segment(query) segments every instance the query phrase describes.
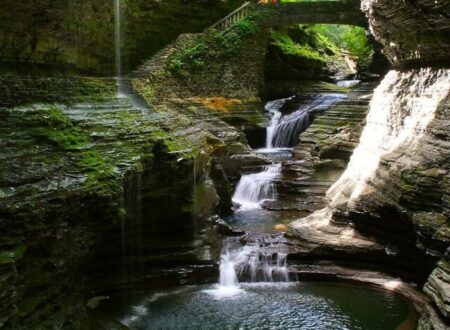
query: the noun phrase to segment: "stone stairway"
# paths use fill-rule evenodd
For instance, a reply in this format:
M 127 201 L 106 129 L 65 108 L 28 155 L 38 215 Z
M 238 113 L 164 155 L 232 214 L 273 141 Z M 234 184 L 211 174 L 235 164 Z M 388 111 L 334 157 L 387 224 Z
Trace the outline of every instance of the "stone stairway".
M 130 78 L 141 78 L 150 76 L 153 74 L 162 73 L 163 70 L 167 61 L 174 52 L 182 47 L 186 47 L 199 37 L 200 34 L 181 34 L 175 40 L 145 62 L 143 64 L 130 74 Z
M 179 35 L 176 39 L 145 62 L 129 75 L 130 78 L 134 78 L 147 77 L 152 74 L 161 73 L 167 61 L 174 52 L 181 47 L 186 47 L 202 34 L 200 33 L 195 34 L 189 33 Z M 208 28 L 207 30 L 213 29 L 224 32 L 240 21 L 248 16 L 251 11 L 252 2 L 245 2 L 243 5 L 231 13 Z

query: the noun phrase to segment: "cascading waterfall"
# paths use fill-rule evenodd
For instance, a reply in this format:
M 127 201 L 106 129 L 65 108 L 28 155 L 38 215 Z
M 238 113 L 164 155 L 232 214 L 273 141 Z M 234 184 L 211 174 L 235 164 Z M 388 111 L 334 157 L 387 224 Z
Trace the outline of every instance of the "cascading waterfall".
M 276 198 L 276 188 L 273 181 L 281 173 L 282 165 L 280 164 L 271 164 L 273 165 L 266 166 L 262 172 L 242 176 L 238 184 L 232 200 L 235 203 L 240 205 L 242 209 L 250 209 L 259 208 L 261 203 L 266 200 L 272 200 Z
M 289 271 L 287 265 L 287 255 L 279 251 L 273 252 L 278 247 L 270 245 L 264 249 L 257 244 L 251 244 L 231 251 L 227 249 L 221 256 L 219 284 L 212 290 L 205 291 L 219 298 L 234 296 L 244 292 L 239 283 L 245 282 L 256 283 L 289 282 Z M 324 94 L 316 97 L 309 103 L 301 106 L 293 113 L 283 116 L 281 109 L 288 102 L 293 99 L 293 97 L 276 100 L 267 103 L 266 108 L 272 115 L 270 123 L 267 129 L 266 150 L 291 147 L 298 143 L 298 135 L 309 127 L 311 113 L 328 109 L 347 96 L 344 94 Z M 240 206 L 239 210 L 245 211 L 260 208 L 263 201 L 276 199 L 277 195 L 274 180 L 280 175 L 282 168 L 282 163 L 277 163 L 265 167 L 262 172 L 242 176 L 235 191 L 232 201 Z
M 282 116 L 282 114 L 280 110 L 286 102 L 287 102 L 293 99 L 293 97 L 288 98 L 280 99 L 268 102 L 265 107 L 266 111 L 270 112 L 271 114 L 271 118 L 268 128 L 267 126 L 266 141 L 266 148 L 268 149 L 272 149 L 273 147 L 273 140 L 274 136 L 275 128 L 278 124 Z
M 206 292 L 219 298 L 230 297 L 238 295 L 245 292 L 238 284 L 243 282 L 250 283 L 281 283 L 290 281 L 289 270 L 287 263 L 287 254 L 280 252 L 275 253 L 271 251 L 274 247 L 269 250 L 264 249 L 257 244 L 251 244 L 232 251 L 227 250 L 221 255 L 219 284 L 212 290 L 206 290 Z
M 267 103 L 266 110 L 270 112 L 272 116 L 269 126 L 267 127 L 266 146 L 266 150 L 272 150 L 276 148 L 286 148 L 295 146 L 298 143 L 300 134 L 307 129 L 311 122 L 311 113 L 326 110 L 347 96 L 345 94 L 333 93 L 329 94 L 323 94 L 316 97 L 309 103 L 305 105 L 303 105 L 293 113 L 283 116 L 280 110 L 288 101 L 292 100 L 293 97 L 277 100 Z
M 273 129 L 272 145 L 279 148 L 282 147 L 291 147 L 295 146 L 298 142 L 298 138 L 299 134 L 307 129 L 310 123 L 310 115 L 307 109 L 300 109 L 293 113 L 283 117 L 282 119 Z

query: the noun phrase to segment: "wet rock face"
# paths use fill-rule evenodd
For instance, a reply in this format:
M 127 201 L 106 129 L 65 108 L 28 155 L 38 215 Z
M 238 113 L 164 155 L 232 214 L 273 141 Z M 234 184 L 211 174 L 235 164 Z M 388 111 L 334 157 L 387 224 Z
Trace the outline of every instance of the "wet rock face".
M 350 222 L 359 233 L 364 233 L 384 243 L 395 247 L 396 254 L 411 263 L 419 264 L 423 279 L 431 272 L 435 262 L 444 255 L 450 243 L 448 219 L 450 215 L 449 200 L 449 161 L 450 157 L 448 149 L 449 133 L 448 127 L 449 109 L 449 71 L 444 69 L 438 70 L 428 68 L 404 72 L 391 71 L 375 92 L 365 128 L 360 141 L 345 172 L 334 186 L 327 193 L 330 203 L 333 224 L 346 225 Z M 433 299 L 442 319 L 447 317 L 448 268 L 444 260 L 430 277 L 425 290 Z
M 345 91 L 346 97 L 329 109 L 312 114 L 312 123 L 299 137 L 299 143 L 294 147 L 291 161 L 283 163 L 283 177 L 277 181 L 278 199 L 273 204 L 269 203 L 265 206 L 270 209 L 276 205 L 285 210 L 297 210 L 308 214 L 324 207 L 327 202 L 325 194 L 331 185 L 337 180 L 344 170 L 354 149 L 358 142 L 364 123 L 368 108 L 368 104 L 374 85 L 367 82 L 356 87 L 351 91 L 327 88 L 328 84 L 321 84 L 302 90 L 300 100 L 293 100 L 294 110 L 300 104 L 307 102 L 308 97 L 313 98 L 319 95 L 343 95 Z
M 371 109 L 360 141 L 344 174 L 327 194 L 337 222 L 340 215 L 345 220 L 347 212 L 373 215 L 366 221 L 359 219 L 358 224 L 363 228 L 372 227 L 374 231 L 383 231 L 382 227 L 386 225 L 386 233 L 382 235 L 401 244 L 407 237 L 396 237 L 401 232 L 407 230 L 419 233 L 418 244 L 431 255 L 443 255 L 447 242 L 445 235 L 445 222 L 442 217 L 448 216 L 449 209 L 446 197 L 449 188 L 447 179 L 449 154 L 446 147 L 448 139 L 447 125 L 448 107 L 448 70 L 420 69 L 407 72 L 391 71 L 377 89 L 372 100 Z M 441 239 L 443 244 L 436 243 Z
M 0 60 L 38 64 L 46 67 L 55 66 L 61 71 L 65 66 L 77 70 L 101 73 L 114 73 L 114 0 L 70 1 L 44 0 L 46 1 L 3 1 L 0 5 Z M 122 1 L 122 44 L 124 69 L 134 68 L 183 32 L 198 32 L 227 14 L 233 8 L 239 5 L 240 0 L 218 1 L 197 0 L 193 1 L 173 0 L 169 1 L 147 0 Z M 14 67 L 8 63 L 8 68 Z
M 361 4 L 363 11 L 367 13 L 371 32 L 380 43 L 383 44 L 385 54 L 393 64 L 407 64 L 411 63 L 422 64 L 444 63 L 449 64 L 450 42 L 450 29 L 448 25 L 448 21 L 450 13 L 450 8 L 448 1 L 420 0 L 411 0 L 407 1 L 395 0 L 363 0 Z
M 99 102 L 107 101 L 116 95 L 117 83 L 114 79 L 106 79 L 91 77 L 60 77 L 62 76 L 37 77 L 17 75 L 5 75 L 0 77 L 0 107 L 11 107 L 34 102 L 50 103 L 54 102 L 69 103 L 97 100 Z
M 11 108 L 0 107 L 0 117 L 3 123 L 0 135 L 0 223 L 3 231 L 0 237 L 0 289 L 3 303 L 0 312 L 0 326 L 7 328 L 48 328 L 58 324 L 67 329 L 85 329 L 86 309 L 83 301 L 88 287 L 97 292 L 142 279 L 142 272 L 162 275 L 154 270 L 168 265 L 176 267 L 195 264 L 212 265 L 215 238 L 204 241 L 209 234 L 195 224 L 195 214 L 207 215 L 217 203 L 216 193 L 208 178 L 209 166 L 213 153 L 227 154 L 232 149 L 246 151 L 240 134 L 220 120 L 212 119 L 206 123 L 175 113 L 146 113 L 133 107 L 128 100 L 109 97 L 108 102 L 92 99 L 86 104 L 56 105 L 37 104 Z M 181 278 L 173 271 L 167 282 L 178 284 Z M 105 82 L 103 98 L 108 98 L 110 84 Z M 91 92 L 95 97 L 97 84 Z
M 439 311 L 446 319 L 450 319 L 450 265 L 447 258 L 441 261 L 436 268 L 432 273 L 429 278 L 423 290 L 430 296 L 437 307 Z

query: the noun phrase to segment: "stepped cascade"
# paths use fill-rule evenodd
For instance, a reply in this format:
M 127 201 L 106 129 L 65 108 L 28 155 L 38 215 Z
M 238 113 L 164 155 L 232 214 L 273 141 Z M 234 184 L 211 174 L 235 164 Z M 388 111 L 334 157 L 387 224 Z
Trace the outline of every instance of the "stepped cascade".
M 0 9 L 0 330 L 37 329 L 97 330 L 116 329 L 256 329 L 445 330 L 450 326 L 450 33 L 448 0 L 294 0 L 264 1 L 220 0 L 72 0 L 68 1 L 2 1 Z
M 220 262 L 220 276 L 218 285 L 213 289 L 205 292 L 219 298 L 225 298 L 245 293 L 238 283 L 274 283 L 289 282 L 290 278 L 287 263 L 287 254 L 280 252 L 274 252 L 275 248 L 272 246 L 268 249 L 261 248 L 256 242 L 255 244 L 247 245 L 234 250 L 225 249 L 225 252 L 221 255 Z
M 272 200 L 276 198 L 276 188 L 273 181 L 281 172 L 282 164 L 274 164 L 265 167 L 263 171 L 259 173 L 250 174 L 242 176 L 238 184 L 232 199 L 234 203 L 239 204 L 244 209 L 258 208 L 263 201 L 268 200 Z
M 287 102 L 292 100 L 292 98 L 280 99 L 267 103 L 266 110 L 270 112 L 272 117 L 269 126 L 267 127 L 266 144 L 266 149 L 269 150 L 276 148 L 287 148 L 295 146 L 298 142 L 298 138 L 301 133 L 307 129 L 311 122 L 311 117 L 314 112 L 324 111 L 346 97 L 345 94 L 338 94 L 326 94 L 315 97 L 313 100 L 305 105 L 301 105 L 298 109 L 291 113 L 286 115 L 282 115 L 281 109 Z

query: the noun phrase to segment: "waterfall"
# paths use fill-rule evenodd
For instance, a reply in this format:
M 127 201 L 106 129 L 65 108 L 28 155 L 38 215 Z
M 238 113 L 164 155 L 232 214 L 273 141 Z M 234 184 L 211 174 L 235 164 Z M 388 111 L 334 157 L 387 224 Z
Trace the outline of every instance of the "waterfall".
M 291 147 L 295 146 L 298 142 L 299 138 L 298 139 L 299 134 L 306 130 L 310 123 L 310 115 L 307 109 L 300 109 L 293 113 L 284 117 L 273 129 L 272 145 L 276 147 Z
M 260 282 L 289 282 L 289 274 L 287 264 L 287 254 L 279 252 L 275 253 L 264 249 L 257 244 L 251 244 L 231 252 L 226 251 L 225 258 L 221 258 L 221 267 L 220 284 L 225 286 L 230 284 L 230 281 L 222 281 L 222 269 L 226 270 L 233 269 L 234 271 L 233 275 L 227 274 L 227 276 L 234 277 L 237 281 L 231 284 L 236 285 L 238 281 L 243 282 L 259 283 Z
M 231 256 L 229 252 L 227 251 L 226 253 L 221 256 L 220 269 L 220 275 L 219 284 L 222 286 L 237 286 L 238 284 L 238 280 L 236 272 L 234 266 L 235 268 L 235 263 Z
M 281 173 L 282 165 L 280 164 L 274 164 L 264 167 L 263 171 L 259 173 L 250 174 L 242 176 L 238 184 L 232 199 L 233 202 L 240 205 L 242 209 L 250 209 L 259 208 L 261 203 L 266 200 L 272 200 L 276 198 L 276 188 L 273 181 Z
M 348 167 L 339 180 L 330 189 L 327 194 L 333 206 L 348 202 L 352 202 L 365 192 L 370 190 L 370 182 L 373 178 L 383 157 L 397 150 L 414 150 L 423 136 L 428 126 L 433 119 L 439 103 L 449 94 L 449 88 L 450 70 L 434 70 L 430 68 L 425 68 L 418 70 L 413 70 L 404 72 L 395 70 L 390 71 L 376 90 L 371 103 L 366 126 L 361 136 L 360 141 L 351 158 Z
M 115 25 L 115 61 L 116 77 L 119 97 L 123 96 L 122 95 L 122 65 L 121 42 L 121 13 L 120 0 L 114 0 Z
M 291 98 L 280 99 L 267 103 L 266 110 L 270 112 L 272 117 L 269 125 L 267 128 L 266 145 L 266 149 L 270 150 L 276 148 L 282 148 L 293 147 L 298 143 L 300 134 L 307 129 L 311 122 L 311 114 L 314 112 L 326 110 L 347 96 L 345 94 L 333 93 L 328 94 L 324 94 L 314 97 L 312 101 L 307 104 L 301 106 L 294 112 L 284 116 L 280 110 L 289 101 L 293 99 Z
M 123 79 L 122 64 L 122 23 L 121 4 L 121 0 L 114 0 L 115 28 L 115 61 L 116 79 L 116 83 L 118 91 L 117 96 L 119 98 L 127 98 L 131 103 L 133 107 L 141 110 L 146 113 L 149 110 L 148 105 L 144 99 L 137 93 L 133 89 L 130 83 L 127 79 Z
M 282 114 L 280 110 L 283 106 L 287 102 L 293 99 L 295 97 L 289 97 L 291 98 L 287 98 L 275 100 L 267 103 L 265 107 L 266 111 L 270 112 L 271 114 L 271 118 L 268 128 L 267 126 L 266 143 L 266 148 L 269 149 L 273 149 L 273 140 L 275 128 L 279 122 L 282 116 Z
M 287 263 L 287 254 L 280 252 L 275 253 L 269 250 L 263 248 L 257 244 L 251 244 L 232 251 L 227 250 L 221 255 L 219 284 L 212 290 L 205 290 L 205 292 L 218 298 L 231 297 L 245 292 L 238 284 L 244 282 L 249 283 L 271 283 L 290 282 L 289 269 Z
M 342 81 L 338 81 L 337 84 L 338 86 L 346 88 L 350 88 L 355 86 L 362 82 L 360 81 L 362 80 L 340 80 Z

